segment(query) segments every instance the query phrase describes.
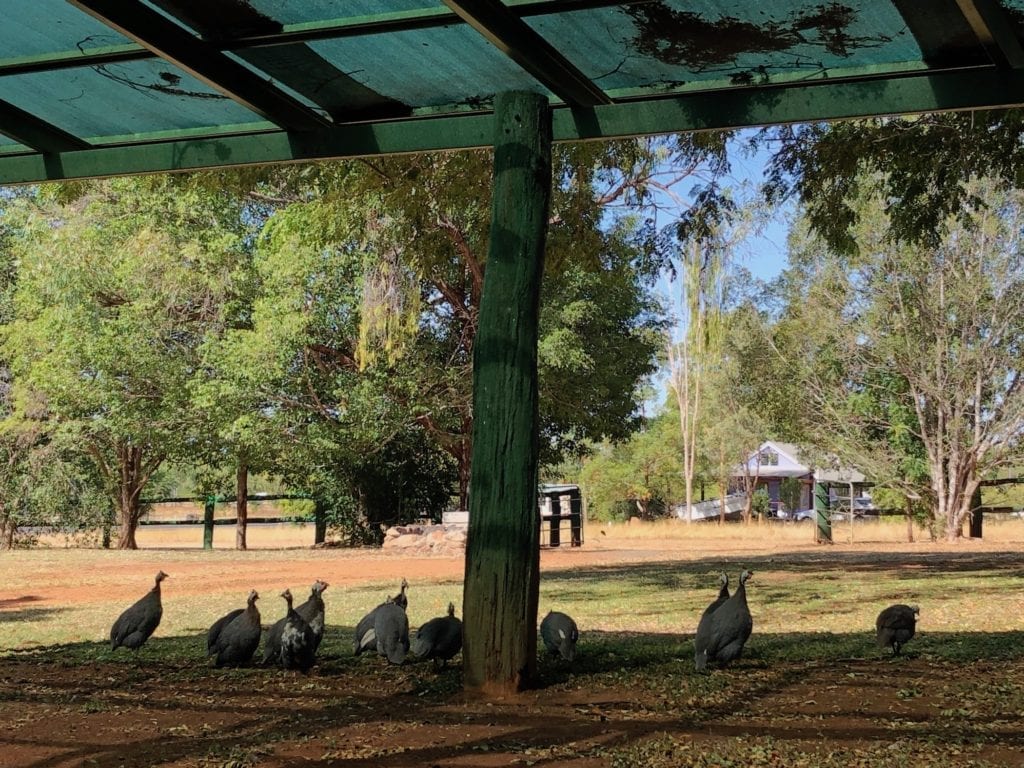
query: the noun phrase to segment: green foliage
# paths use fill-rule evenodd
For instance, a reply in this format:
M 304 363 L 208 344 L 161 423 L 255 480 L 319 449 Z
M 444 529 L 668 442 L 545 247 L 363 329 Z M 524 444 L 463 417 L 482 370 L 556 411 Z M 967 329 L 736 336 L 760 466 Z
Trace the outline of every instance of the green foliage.
M 872 193 L 883 199 L 894 237 L 934 247 L 941 241 L 953 219 L 967 220 L 984 201 L 965 181 L 978 177 L 989 177 L 1012 186 L 1021 185 L 1024 150 L 1019 140 L 1024 115 L 1018 110 L 931 114 L 905 118 L 879 118 L 861 121 L 843 121 L 766 129 L 761 138 L 775 151 L 769 168 L 767 191 L 772 202 L 796 193 L 814 228 L 833 249 L 849 254 L 861 247 L 852 231 L 860 216 L 855 200 Z
M 211 328 L 228 323 L 238 282 L 232 278 L 234 267 L 244 255 L 246 230 L 237 201 L 225 194 L 200 194 L 166 177 L 77 184 L 57 195 L 46 191 L 13 202 L 9 210 L 19 270 L 11 320 L 0 330 L 0 352 L 9 362 L 14 378 L 12 418 L 25 420 L 40 412 L 53 421 L 57 438 L 69 442 L 78 441 L 94 462 L 105 489 L 121 513 L 122 546 L 133 546 L 141 490 L 167 456 L 189 454 L 198 434 L 188 396 L 189 377 L 199 366 L 199 348 Z
M 644 429 L 623 442 L 601 445 L 584 462 L 580 477 L 581 486 L 587 500 L 588 516 L 601 521 L 624 519 L 633 516 L 650 519 L 667 513 L 671 505 L 679 501 L 683 493 L 680 442 L 677 417 L 668 412 L 656 418 Z

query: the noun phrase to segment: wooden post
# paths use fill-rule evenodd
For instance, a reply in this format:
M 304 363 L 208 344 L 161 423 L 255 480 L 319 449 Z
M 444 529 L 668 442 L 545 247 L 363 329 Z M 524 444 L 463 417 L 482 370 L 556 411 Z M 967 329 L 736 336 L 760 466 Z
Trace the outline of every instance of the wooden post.
M 464 683 L 467 689 L 498 697 L 521 690 L 532 682 L 536 668 L 537 619 L 539 576 L 537 352 L 539 300 L 551 181 L 551 115 L 547 99 L 536 93 L 510 92 L 496 96 L 494 170 L 490 241 L 474 353 L 473 433 L 464 604 Z
M 327 522 L 325 511 L 321 501 L 318 498 L 314 503 L 315 538 L 314 545 L 321 545 L 325 543 L 326 536 Z
M 204 550 L 213 550 L 214 522 L 214 514 L 216 497 L 211 495 L 206 497 L 204 507 L 204 517 L 203 546 Z
M 817 543 L 832 543 L 832 534 L 830 514 L 829 491 L 828 485 L 817 481 L 814 486 L 814 504 L 816 525 L 815 530 L 815 539 Z

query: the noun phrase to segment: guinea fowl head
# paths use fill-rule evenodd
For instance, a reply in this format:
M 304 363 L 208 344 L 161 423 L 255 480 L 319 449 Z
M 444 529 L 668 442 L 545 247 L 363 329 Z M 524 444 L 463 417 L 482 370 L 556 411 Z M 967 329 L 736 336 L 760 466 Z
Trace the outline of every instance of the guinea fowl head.
M 453 602 L 449 602 L 447 614 L 450 617 L 454 617 L 455 613 L 455 607 Z
M 289 589 L 285 589 L 280 596 L 284 598 L 290 608 L 292 604 L 293 600 L 292 594 Z
M 259 598 L 257 591 L 253 589 L 249 594 L 247 601 L 250 606 L 255 604 L 255 603 Z
M 156 585 L 159 586 L 160 582 L 169 577 L 166 573 L 161 570 L 156 574 L 155 581 Z

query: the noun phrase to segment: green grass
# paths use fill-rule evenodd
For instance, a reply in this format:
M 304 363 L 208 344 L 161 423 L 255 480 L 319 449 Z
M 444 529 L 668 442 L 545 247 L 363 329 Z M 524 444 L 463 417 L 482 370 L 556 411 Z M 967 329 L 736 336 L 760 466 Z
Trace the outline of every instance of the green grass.
M 574 665 L 542 654 L 538 679 L 554 717 L 567 717 L 581 738 L 546 736 L 535 725 L 452 748 L 465 759 L 474 749 L 505 753 L 509 764 L 550 765 L 586 756 L 610 766 L 797 766 L 902 768 L 909 765 L 989 766 L 1018 764 L 1024 695 L 1024 637 L 1020 598 L 1024 569 L 1018 553 L 964 550 L 881 554 L 866 551 L 812 550 L 787 554 L 724 554 L 695 559 L 579 567 L 542 573 L 539 611 L 565 610 L 575 617 L 583 633 Z M 201 593 L 175 597 L 169 581 L 161 629 L 138 654 L 110 650 L 104 638 L 115 615 L 145 590 L 150 560 L 136 554 L 21 553 L 0 563 L 0 662 L 37 668 L 43 678 L 58 671 L 100 682 L 77 691 L 41 684 L 0 687 L 0 727 L 5 704 L 28 708 L 44 694 L 57 712 L 105 718 L 126 710 L 126 694 L 104 689 L 103 680 L 117 680 L 119 690 L 162 690 L 161 695 L 188 700 L 213 686 L 231 710 L 245 711 L 252 693 L 281 705 L 234 741 L 211 739 L 182 766 L 260 766 L 277 748 L 313 738 L 326 755 L 358 754 L 361 760 L 417 765 L 414 752 L 403 763 L 385 734 L 395 716 L 422 729 L 434 728 L 441 710 L 460 700 L 461 676 L 457 668 L 438 675 L 424 663 L 395 669 L 375 658 L 351 656 L 352 628 L 361 616 L 397 588 L 395 578 L 327 589 L 328 626 L 316 674 L 304 679 L 261 668 L 214 670 L 203 657 L 206 627 L 243 599 L 238 583 L 273 581 L 267 573 L 290 561 L 319 557 L 305 553 L 182 555 L 182 564 L 208 564 L 212 576 Z M 755 571 L 747 590 L 756 628 L 740 664 L 704 675 L 694 672 L 692 635 L 698 616 L 717 591 L 717 573 L 724 568 L 734 577 L 742 567 Z M 873 622 L 879 610 L 894 601 L 921 605 L 919 635 L 906 646 L 906 657 L 895 659 L 874 645 Z M 103 590 L 128 580 L 125 594 L 49 607 L 28 602 L 4 605 L 3 596 L 25 596 L 70 562 L 81 566 L 66 589 Z M 417 578 L 410 566 L 410 618 L 414 627 L 461 600 L 461 580 Z M 528 715 L 459 704 L 454 722 L 491 724 Z M 310 711 L 339 729 L 364 729 L 378 738 L 354 738 L 350 730 L 321 737 L 304 728 Z M 284 602 L 264 587 L 264 624 L 279 618 Z M 298 687 L 313 709 L 290 711 Z M 169 730 L 167 739 L 187 744 L 194 732 Z M 401 703 L 394 715 L 378 711 L 394 695 Z M 125 577 L 123 564 L 135 560 L 140 575 Z M 291 584 L 293 593 L 305 595 L 309 584 Z

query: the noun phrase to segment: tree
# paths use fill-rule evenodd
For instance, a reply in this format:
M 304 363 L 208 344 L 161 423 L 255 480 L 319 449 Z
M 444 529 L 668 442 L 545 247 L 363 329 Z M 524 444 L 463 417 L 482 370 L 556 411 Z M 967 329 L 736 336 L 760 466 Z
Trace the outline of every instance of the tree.
M 965 181 L 984 176 L 1014 186 L 1019 185 L 1024 152 L 1020 137 L 1024 123 L 1024 112 L 1015 109 L 929 114 L 907 117 L 821 123 L 765 129 L 756 140 L 772 150 L 766 190 L 773 203 L 795 194 L 802 204 L 811 227 L 835 250 L 848 253 L 857 246 L 852 230 L 859 214 L 856 200 L 874 191 L 883 201 L 892 231 L 899 239 L 935 246 L 941 241 L 943 228 L 953 220 L 968 221 L 983 200 Z
M 14 417 L 29 419 L 31 406 L 43 409 L 57 425 L 61 440 L 76 440 L 95 465 L 120 518 L 119 548 L 135 548 L 135 530 L 142 513 L 142 491 L 166 458 L 189 451 L 197 420 L 189 406 L 188 383 L 198 364 L 197 347 L 231 293 L 230 267 L 242 249 L 242 218 L 231 196 L 190 193 L 169 179 L 152 178 L 62 186 L 12 207 L 20 236 L 15 247 L 20 263 L 13 318 L 2 328 L 2 353 L 10 362 L 14 380 Z
M 580 481 L 587 499 L 588 513 L 597 520 L 608 520 L 635 515 L 643 519 L 650 519 L 663 514 L 684 496 L 678 417 L 673 408 L 667 408 L 643 429 L 626 440 L 615 443 L 604 443 L 595 447 L 593 454 L 585 459 L 580 476 Z
M 288 169 L 265 183 L 261 197 L 280 202 L 294 226 L 322 247 L 367 254 L 361 276 L 359 344 L 337 356 L 325 356 L 329 364 L 367 370 L 378 364 L 401 365 L 404 392 L 393 395 L 459 464 L 460 503 L 465 505 L 469 479 L 473 417 L 470 376 L 489 237 L 491 154 L 483 151 L 375 159 L 372 163 L 324 164 L 299 172 Z M 671 195 L 681 181 L 714 176 L 725 168 L 724 138 L 717 133 L 667 139 L 557 146 L 553 153 L 553 181 L 546 247 L 540 339 L 541 429 L 546 462 L 583 449 L 587 439 L 625 436 L 636 427 L 636 388 L 653 370 L 662 311 L 649 293 L 661 263 L 651 220 L 638 215 L 659 205 L 655 192 Z
M 979 481 L 987 474 L 1016 463 L 1024 421 L 1019 362 L 1024 331 L 1024 265 L 1021 236 L 1024 195 L 985 179 L 968 183 L 968 194 L 982 203 L 943 221 L 944 236 L 936 246 L 896 239 L 890 220 L 877 196 L 857 199 L 856 256 L 847 260 L 811 242 L 807 250 L 818 262 L 803 301 L 806 375 L 819 421 L 819 445 L 826 436 L 845 460 L 886 483 L 903 484 L 908 493 L 930 499 L 934 518 L 951 541 L 958 538 Z M 912 488 L 917 440 L 927 466 L 928 488 Z

